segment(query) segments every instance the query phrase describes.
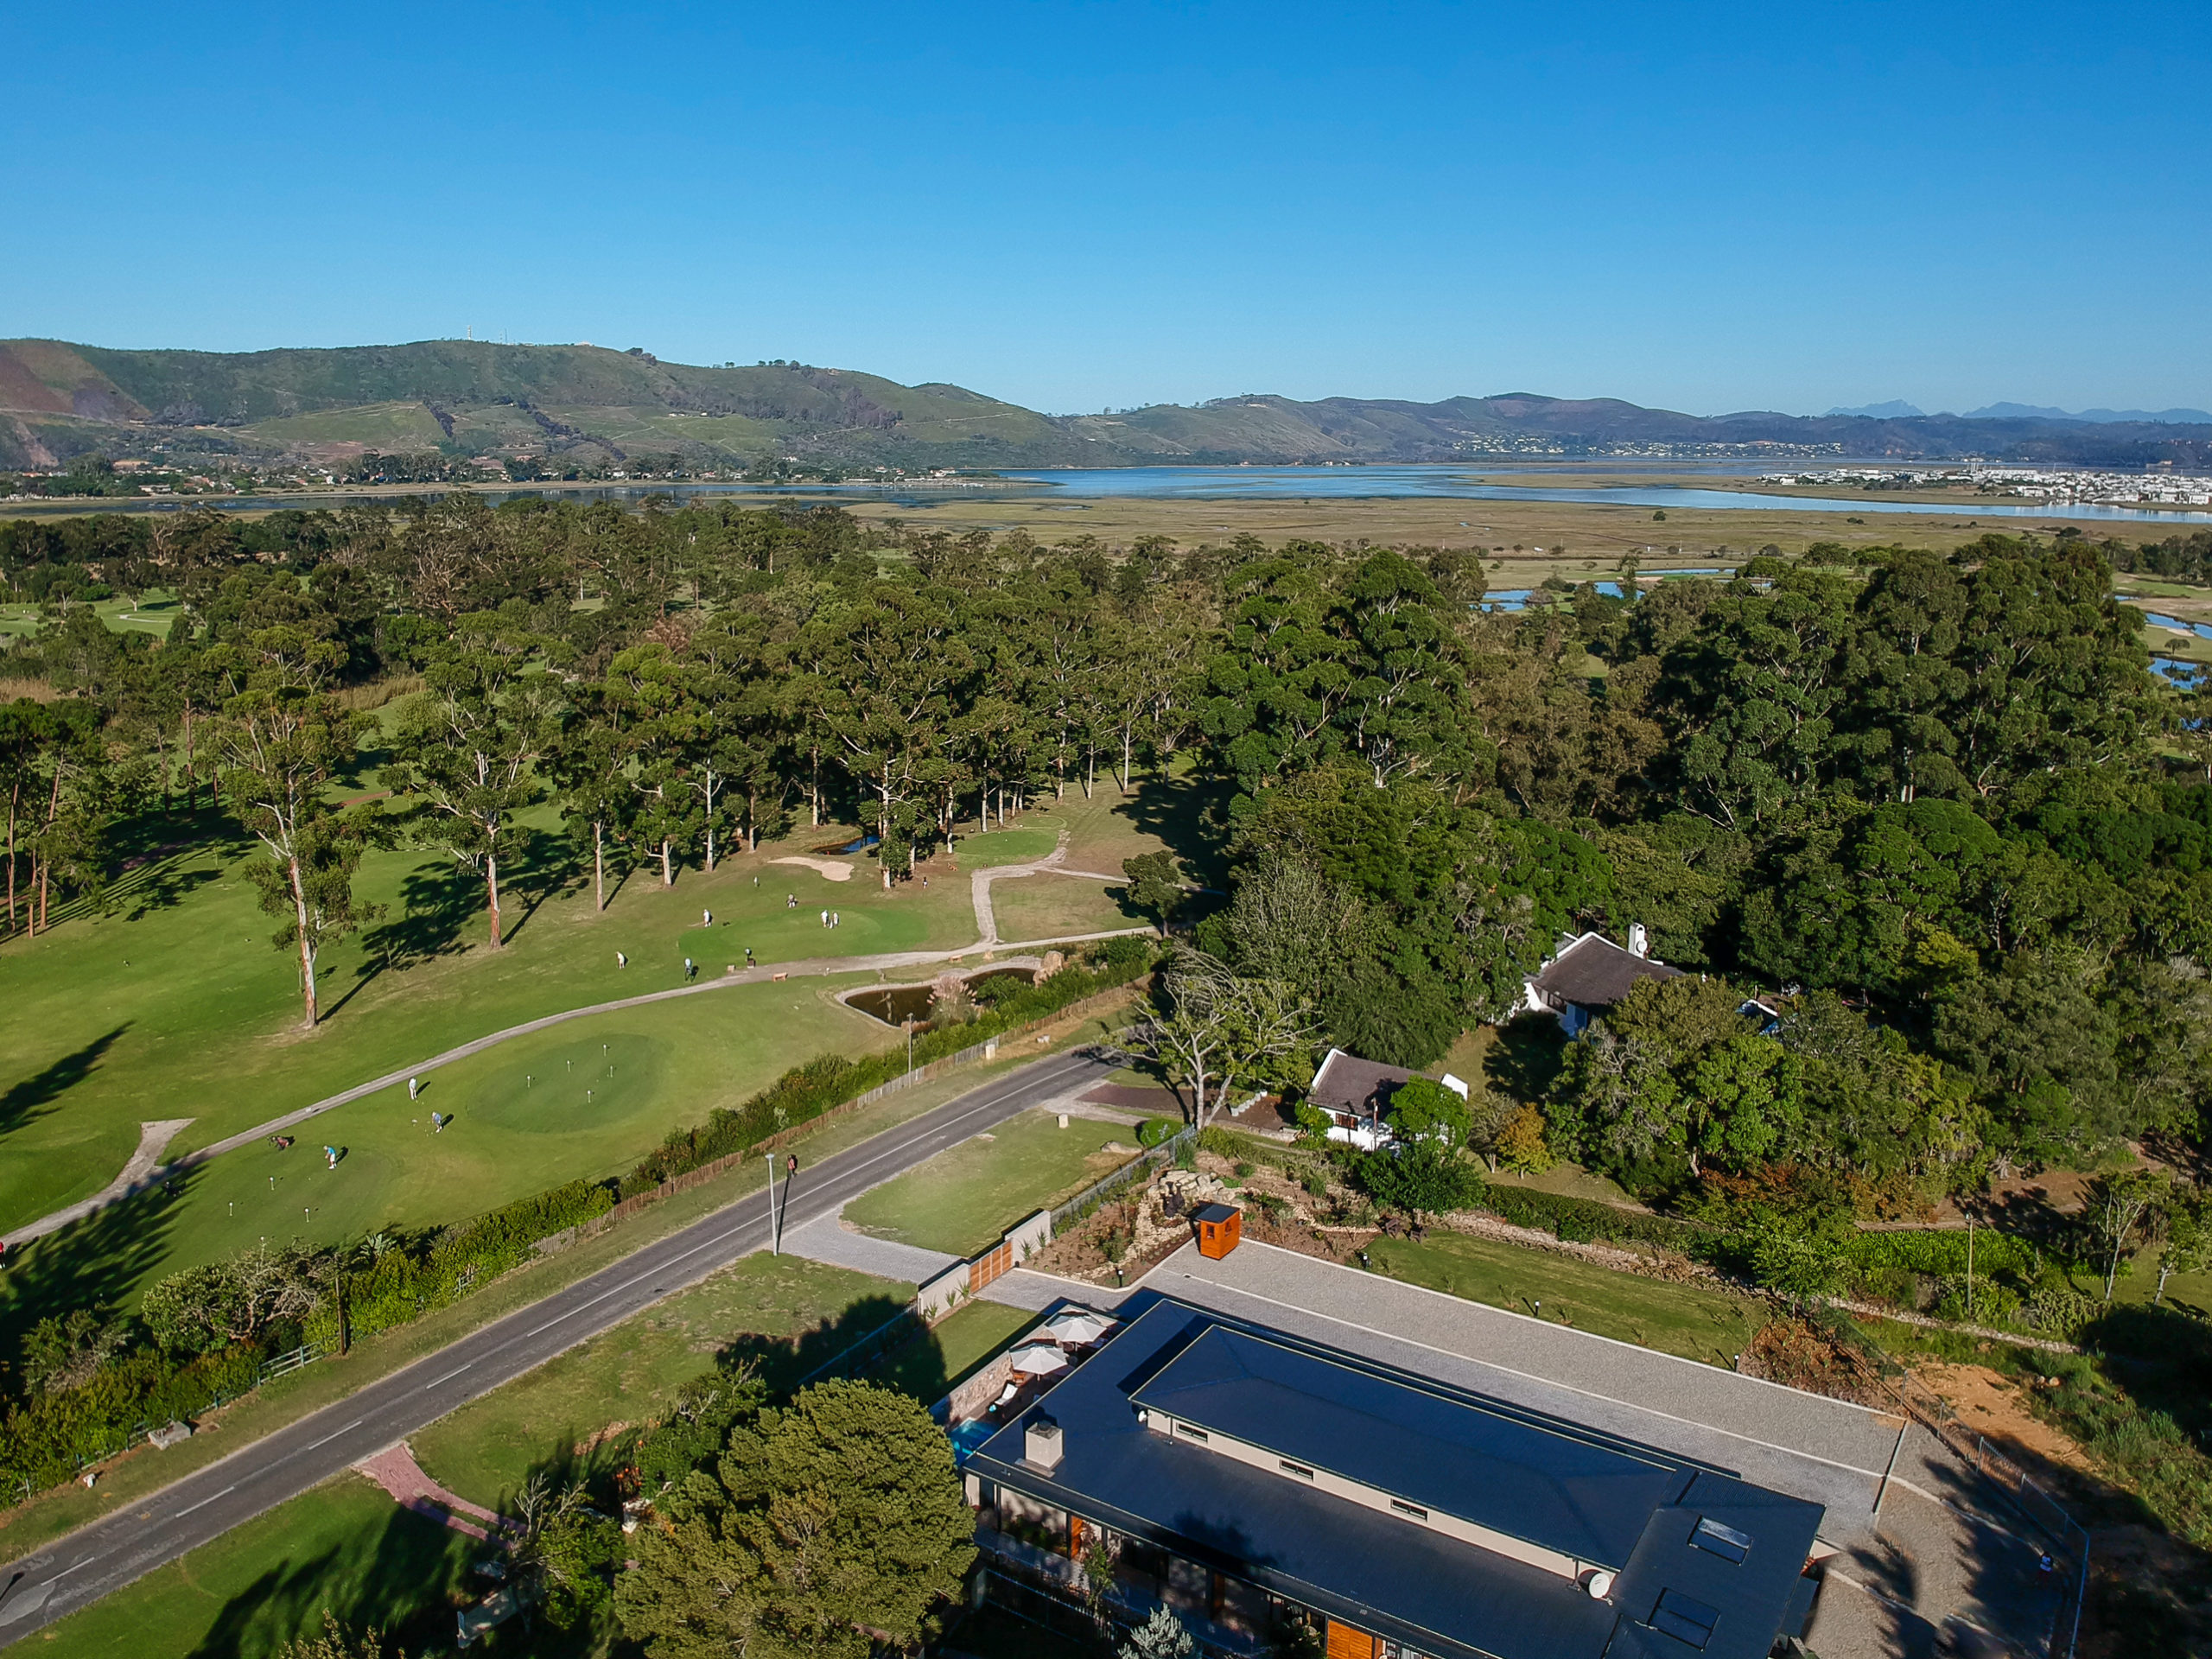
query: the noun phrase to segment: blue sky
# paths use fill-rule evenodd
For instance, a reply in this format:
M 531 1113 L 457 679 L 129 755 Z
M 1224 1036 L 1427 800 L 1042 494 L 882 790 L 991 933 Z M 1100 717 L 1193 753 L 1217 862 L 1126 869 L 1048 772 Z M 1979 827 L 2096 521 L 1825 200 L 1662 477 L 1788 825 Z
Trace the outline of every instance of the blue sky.
M 1420 397 L 1515 391 L 1624 397 L 1706 413 L 1906 399 L 1933 410 L 2009 399 L 2069 407 L 2212 407 L 2212 39 L 2202 0 L 2188 5 L 1319 5 L 470 6 L 18 6 L 8 24 L 9 95 L 0 102 L 0 334 L 224 349 L 479 335 L 634 346 L 689 362 L 783 357 L 967 385 L 1057 412 L 1261 391 Z

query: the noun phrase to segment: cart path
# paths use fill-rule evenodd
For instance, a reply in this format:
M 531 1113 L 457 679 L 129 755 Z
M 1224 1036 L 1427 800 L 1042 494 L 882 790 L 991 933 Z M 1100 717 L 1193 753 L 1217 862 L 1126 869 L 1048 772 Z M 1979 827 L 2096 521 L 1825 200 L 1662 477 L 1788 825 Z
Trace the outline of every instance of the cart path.
M 493 1321 L 308 1414 L 0 1567 L 0 1646 L 13 1643 L 385 1450 L 465 1405 L 771 1243 L 769 1196 L 758 1187 L 686 1227 L 643 1244 L 594 1273 Z M 1033 1061 L 818 1162 L 784 1183 L 777 1196 L 787 1239 L 865 1190 L 1022 1111 L 1109 1073 L 1113 1059 L 1079 1050 Z
M 189 1119 L 169 1125 L 148 1125 L 140 1148 L 117 1179 L 98 1193 L 0 1235 L 0 1244 L 14 1249 L 146 1191 L 208 1160 L 490 1048 L 570 1021 L 675 999 L 790 977 L 831 976 L 850 973 L 880 972 L 961 959 L 979 950 L 1055 946 L 1152 932 L 1150 928 L 1136 927 L 1001 944 L 994 936 L 952 950 L 896 952 L 860 957 L 805 958 L 777 964 L 758 964 L 702 982 L 562 1011 L 493 1033 L 264 1122 L 155 1167 L 150 1161 L 159 1146 L 149 1147 L 153 1128 L 168 1127 L 159 1144 L 165 1144 Z M 977 873 L 977 877 L 1014 873 L 1015 866 Z M 980 902 L 988 915 L 988 897 Z

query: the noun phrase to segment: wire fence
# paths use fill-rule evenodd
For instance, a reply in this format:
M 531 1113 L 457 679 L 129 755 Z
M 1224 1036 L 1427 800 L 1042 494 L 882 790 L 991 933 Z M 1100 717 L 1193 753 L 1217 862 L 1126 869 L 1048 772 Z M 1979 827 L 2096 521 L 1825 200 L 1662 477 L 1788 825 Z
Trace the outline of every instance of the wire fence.
M 267 1382 L 301 1369 L 329 1351 L 322 1345 L 310 1342 L 262 1362 L 252 1383 L 233 1395 L 218 1390 L 192 1414 L 200 1415 L 245 1397 Z M 169 1426 L 175 1418 L 140 1420 L 112 1446 L 76 1457 L 75 1467 L 80 1476 L 86 1470 L 120 1455 Z M 35 1495 L 35 1483 L 27 1478 L 20 1482 L 22 1502 Z
M 1051 1226 L 1055 1236 L 1066 1226 L 1078 1224 L 1131 1185 L 1145 1179 L 1154 1169 L 1176 1159 L 1184 1147 L 1194 1144 L 1199 1129 L 1193 1123 L 1112 1172 L 1052 1211 Z
M 1809 1306 L 1801 1310 L 1808 1319 L 1825 1329 L 1870 1381 L 1949 1452 L 1995 1485 L 2068 1561 L 2061 1603 L 2054 1618 L 2050 1649 L 2050 1659 L 2074 1659 L 2087 1595 L 2091 1534 L 2049 1490 L 2017 1461 L 1989 1443 L 1987 1437 L 1961 1425 L 1951 1405 L 1888 1356 L 1850 1319 L 1832 1308 Z

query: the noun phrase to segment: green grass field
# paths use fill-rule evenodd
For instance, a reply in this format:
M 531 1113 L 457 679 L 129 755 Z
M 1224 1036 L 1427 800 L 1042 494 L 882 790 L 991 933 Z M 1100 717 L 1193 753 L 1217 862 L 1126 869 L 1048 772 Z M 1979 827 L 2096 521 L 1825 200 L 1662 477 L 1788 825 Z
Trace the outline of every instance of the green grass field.
M 135 1148 L 142 1120 L 194 1118 L 174 1147 L 184 1151 L 485 1033 L 554 1012 L 680 984 L 686 954 L 711 978 L 752 948 L 764 963 L 826 953 L 818 911 L 834 906 L 843 918 L 833 947 L 839 955 L 958 946 L 974 937 L 965 891 L 883 890 L 862 875 L 838 884 L 804 867 L 766 864 L 764 855 L 725 861 L 713 877 L 689 871 L 667 892 L 649 872 L 631 878 L 601 915 L 549 836 L 536 869 L 524 864 L 507 894 L 508 949 L 490 951 L 475 882 L 411 852 L 374 855 L 363 864 L 362 895 L 391 911 L 384 925 L 325 952 L 321 1028 L 301 1033 L 293 963 L 268 943 L 270 925 L 244 875 L 244 850 L 206 849 L 155 858 L 117 884 L 113 914 L 79 913 L 35 940 L 17 937 L 0 954 L 0 1227 L 15 1226 L 104 1186 Z M 888 1036 L 859 1015 L 813 1012 L 813 996 L 793 991 L 804 1018 L 757 1023 L 728 1015 L 670 1039 L 726 1045 L 736 1063 L 720 1069 L 753 1086 L 835 1043 L 870 1049 Z M 650 1129 L 633 1147 L 704 1109 L 687 1062 L 668 1069 L 669 1093 L 637 1109 Z M 658 1014 L 616 1017 L 651 1037 Z M 367 1146 L 353 1130 L 333 1123 L 330 1132 Z M 733 1010 L 717 992 L 704 1002 Z
M 865 1232 L 929 1249 L 966 1257 L 983 1249 L 1023 1217 L 1066 1198 L 1135 1155 L 1132 1128 L 1077 1117 L 1063 1130 L 1050 1112 L 1029 1111 L 1007 1122 L 990 1135 L 977 1135 L 860 1197 L 845 1207 L 844 1217 Z M 1116 1141 L 1131 1148 L 1120 1154 L 1103 1150 Z
M 1124 890 L 1095 880 L 1049 874 L 1039 874 L 996 881 L 992 887 L 992 899 L 999 938 L 1009 941 L 1058 938 L 1146 925 L 1154 918 L 1135 911 L 1118 897 Z
M 355 1628 L 370 1624 L 420 1640 L 453 1636 L 452 1619 L 443 1610 L 463 1595 L 473 1599 L 490 1586 L 470 1575 L 470 1566 L 486 1549 L 480 1541 L 404 1510 L 365 1478 L 348 1471 L 48 1628 L 33 1647 L 52 1659 L 266 1659 L 297 1636 L 320 1633 L 324 1609 Z M 505 1650 L 520 1654 L 526 1645 L 513 1642 Z
M 956 842 L 954 855 L 957 864 L 964 871 L 1029 861 L 1045 857 L 1053 852 L 1058 838 L 1055 829 L 1027 823 L 1019 826 L 969 836 Z M 1033 820 L 1044 815 L 1033 813 L 1027 816 Z
M 715 1370 L 717 1354 L 730 1348 L 754 1357 L 771 1388 L 785 1388 L 893 1315 L 912 1295 L 914 1287 L 798 1258 L 758 1253 L 474 1402 L 411 1439 L 423 1467 L 465 1498 L 496 1508 L 538 1469 L 612 1470 L 628 1441 L 609 1426 L 641 1427 L 668 1410 L 681 1387 Z
M 1395 1279 L 1526 1314 L 1541 1300 L 1544 1319 L 1675 1355 L 1728 1367 L 1765 1320 L 1763 1306 L 1755 1300 L 1696 1286 L 1678 1285 L 1606 1269 L 1567 1256 L 1451 1234 L 1433 1233 L 1421 1243 L 1380 1237 L 1368 1248 L 1375 1268 Z

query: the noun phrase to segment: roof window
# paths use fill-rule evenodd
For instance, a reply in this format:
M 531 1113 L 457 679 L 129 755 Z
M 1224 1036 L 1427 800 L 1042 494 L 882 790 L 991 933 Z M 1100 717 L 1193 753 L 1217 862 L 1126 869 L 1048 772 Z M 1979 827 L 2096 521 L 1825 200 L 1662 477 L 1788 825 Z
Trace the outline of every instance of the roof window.
M 1717 1610 L 1672 1589 L 1663 1592 L 1649 1620 L 1650 1628 L 1673 1637 L 1694 1649 L 1703 1650 L 1710 1642 L 1719 1615 Z
M 1751 1535 L 1709 1518 L 1700 1518 L 1689 1541 L 1692 1545 L 1734 1563 L 1741 1563 L 1746 1557 L 1752 1542 Z

